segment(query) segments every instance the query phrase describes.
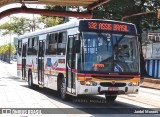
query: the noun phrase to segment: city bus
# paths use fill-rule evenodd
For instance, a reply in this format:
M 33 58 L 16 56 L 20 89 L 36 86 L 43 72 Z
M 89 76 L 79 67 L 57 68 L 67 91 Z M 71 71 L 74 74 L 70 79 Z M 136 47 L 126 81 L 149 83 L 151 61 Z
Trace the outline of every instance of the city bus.
M 75 20 L 72 20 L 66 23 L 55 26 L 26 34 L 19 36 L 18 42 L 17 69 L 17 74 L 24 80 L 28 81 L 28 85 L 31 89 L 36 85 L 42 88 L 44 87 L 55 90 L 59 92 L 62 99 L 64 100 L 68 98 L 68 95 L 74 96 L 87 95 L 105 95 L 105 99 L 108 101 L 115 101 L 117 95 L 126 94 L 136 94 L 139 92 L 140 78 L 140 49 L 138 39 L 137 31 L 135 25 L 131 23 L 127 23 L 123 22 L 110 20 L 90 19 L 79 19 Z

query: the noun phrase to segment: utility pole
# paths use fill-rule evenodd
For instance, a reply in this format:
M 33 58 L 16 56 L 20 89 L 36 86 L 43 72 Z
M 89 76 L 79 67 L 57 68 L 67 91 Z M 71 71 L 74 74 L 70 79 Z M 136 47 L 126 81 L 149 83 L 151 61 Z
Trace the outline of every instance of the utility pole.
M 65 22 L 68 22 L 69 21 L 69 17 L 67 15 L 65 18 Z M 69 11 L 69 6 L 66 6 L 66 12 Z
M 12 63 L 10 62 L 11 60 L 11 30 L 10 32 L 10 36 L 9 49 L 9 63 Z M 11 23 L 11 18 L 9 16 L 10 20 L 10 25 Z

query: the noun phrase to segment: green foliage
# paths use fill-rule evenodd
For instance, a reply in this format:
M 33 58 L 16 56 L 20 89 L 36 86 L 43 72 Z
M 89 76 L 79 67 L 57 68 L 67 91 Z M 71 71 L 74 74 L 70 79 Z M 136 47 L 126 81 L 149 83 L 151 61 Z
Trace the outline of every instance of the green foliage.
M 95 9 L 93 14 L 93 18 L 108 19 L 121 20 L 122 17 L 126 15 L 133 14 L 135 11 L 136 13 L 136 8 L 135 4 L 134 6 L 135 2 L 134 0 L 111 0 L 110 2 L 99 7 Z
M 16 52 L 15 48 L 16 47 L 12 44 L 8 44 L 0 46 L 0 54 L 7 54 L 10 50 L 12 55 Z
M 2 33 L 2 35 L 13 34 L 15 34 L 19 36 L 20 35 L 22 35 L 27 32 L 32 32 L 36 30 L 36 29 L 40 29 L 41 28 L 40 25 L 42 22 L 45 26 L 45 28 L 57 25 L 63 21 L 63 18 L 53 17 L 42 16 L 38 18 L 34 18 L 34 15 L 32 20 L 27 18 L 22 17 L 20 18 L 16 17 L 12 16 L 14 17 L 10 17 L 10 21 L 8 22 L 3 23 L 5 24 L 0 25 L 0 30 Z
M 64 6 L 55 6 L 51 5 L 47 5 L 46 4 L 45 9 L 53 10 L 57 11 L 55 10 L 60 11 L 65 11 L 66 9 L 66 7 Z
M 25 33 L 26 32 L 30 32 L 32 30 L 30 25 L 30 21 L 31 23 L 32 21 L 26 18 L 22 17 L 20 18 L 16 17 L 12 16 L 14 17 L 10 17 L 10 21 L 8 22 L 3 23 L 5 24 L 0 25 L 0 32 L 1 30 L 3 35 L 4 35 L 12 33 L 14 34 L 21 35 Z
M 54 26 L 60 24 L 64 21 L 64 18 L 60 17 L 52 17 L 46 16 L 42 16 L 37 20 L 40 22 L 44 24 L 45 24 L 45 28 Z M 57 11 L 65 11 L 66 7 L 64 6 L 56 6 L 49 5 L 45 6 L 45 9 Z
M 29 19 L 23 17 L 19 18 L 15 17 L 11 17 L 13 21 L 11 24 L 11 25 L 13 28 L 14 33 L 19 34 L 17 35 L 21 35 L 25 33 L 28 29 L 26 28 L 28 28 L 27 24 Z
M 124 21 L 129 22 L 136 24 L 136 25 L 140 34 L 143 29 L 156 29 L 160 28 L 160 22 L 157 18 L 156 10 L 160 5 L 160 1 L 141 0 L 111 0 L 110 2 L 101 6 L 97 8 L 93 11 L 93 18 L 102 19 L 120 20 L 122 19 L 122 17 L 134 14 L 145 12 L 149 12 L 154 10 L 156 12 L 154 13 L 143 15 L 136 16 L 125 19 Z
M 42 16 L 38 19 L 39 21 L 40 22 L 45 24 L 45 28 L 57 25 L 64 19 L 56 17 L 50 17 Z

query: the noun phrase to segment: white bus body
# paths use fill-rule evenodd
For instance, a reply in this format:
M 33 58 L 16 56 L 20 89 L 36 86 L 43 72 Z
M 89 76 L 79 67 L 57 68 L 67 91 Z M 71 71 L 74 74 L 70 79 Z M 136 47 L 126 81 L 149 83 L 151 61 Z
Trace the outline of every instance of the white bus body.
M 79 29 L 79 25 L 80 20 L 75 20 L 67 23 L 56 26 L 27 34 L 23 35 L 19 37 L 18 45 L 17 66 L 17 72 L 18 76 L 22 77 L 22 79 L 29 81 L 29 85 L 31 88 L 33 84 L 38 85 L 41 87 L 45 87 L 51 89 L 56 90 L 61 92 L 62 82 L 62 78 L 64 81 L 66 89 L 62 91 L 66 93 L 60 97 L 65 98 L 65 94 L 68 94 L 75 96 L 85 94 L 91 95 L 106 94 L 109 98 L 105 98 L 111 101 L 115 98 L 112 92 L 117 92 L 116 95 L 121 94 L 125 94 L 138 93 L 139 84 L 140 80 L 140 75 L 136 74 L 131 75 L 120 75 L 117 73 L 108 73 L 104 74 L 98 73 L 98 75 L 93 72 L 89 73 L 82 72 L 78 73 L 78 63 L 78 59 L 81 54 L 77 53 L 73 54 L 72 50 L 76 44 L 74 42 L 73 46 L 71 40 L 79 40 L 81 31 Z M 134 71 L 133 66 L 136 64 L 132 61 L 126 60 L 127 64 L 130 67 L 124 69 L 130 69 Z M 115 65 L 114 67 L 115 71 L 120 70 L 117 72 L 124 71 L 119 69 L 122 68 Z M 92 66 L 100 67 L 104 67 L 104 64 L 92 64 Z M 94 51 L 95 41 L 88 47 L 93 48 L 90 52 Z M 132 36 L 127 36 L 124 38 L 129 38 L 131 41 Z M 97 55 L 97 59 L 102 59 L 104 56 L 99 57 Z M 125 42 L 121 42 L 121 46 L 125 44 Z M 92 33 L 91 31 L 87 34 L 91 35 Z M 113 84 L 109 86 L 107 83 Z M 111 23 L 116 22 L 114 21 L 110 21 Z M 81 47 L 78 47 L 82 48 L 82 43 L 81 41 Z M 135 59 L 136 62 L 140 61 Z M 138 50 L 136 54 L 138 55 Z M 89 63 L 87 63 L 89 67 Z M 31 80 L 28 79 L 31 78 Z M 102 20 L 97 20 L 100 21 Z M 107 31 L 106 32 L 108 35 Z M 86 57 L 87 59 L 87 54 Z M 97 49 L 96 50 L 97 53 Z

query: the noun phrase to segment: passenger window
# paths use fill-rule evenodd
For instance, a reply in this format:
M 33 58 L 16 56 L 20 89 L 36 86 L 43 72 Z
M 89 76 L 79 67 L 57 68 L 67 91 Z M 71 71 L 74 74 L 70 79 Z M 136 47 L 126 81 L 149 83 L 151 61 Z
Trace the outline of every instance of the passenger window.
M 56 55 L 57 51 L 57 43 L 58 33 L 51 33 L 53 34 L 48 34 L 47 37 L 47 42 L 46 45 L 47 43 L 46 48 L 46 55 Z
M 28 48 L 27 55 L 37 55 L 38 49 L 38 37 L 32 37 L 34 38 L 29 38 L 28 41 Z
M 65 55 L 66 49 L 67 33 L 65 32 L 60 32 L 58 38 L 58 50 L 57 48 L 58 52 L 57 50 L 57 55 Z
M 22 46 L 22 40 L 19 40 L 18 43 L 18 55 L 21 56 Z

